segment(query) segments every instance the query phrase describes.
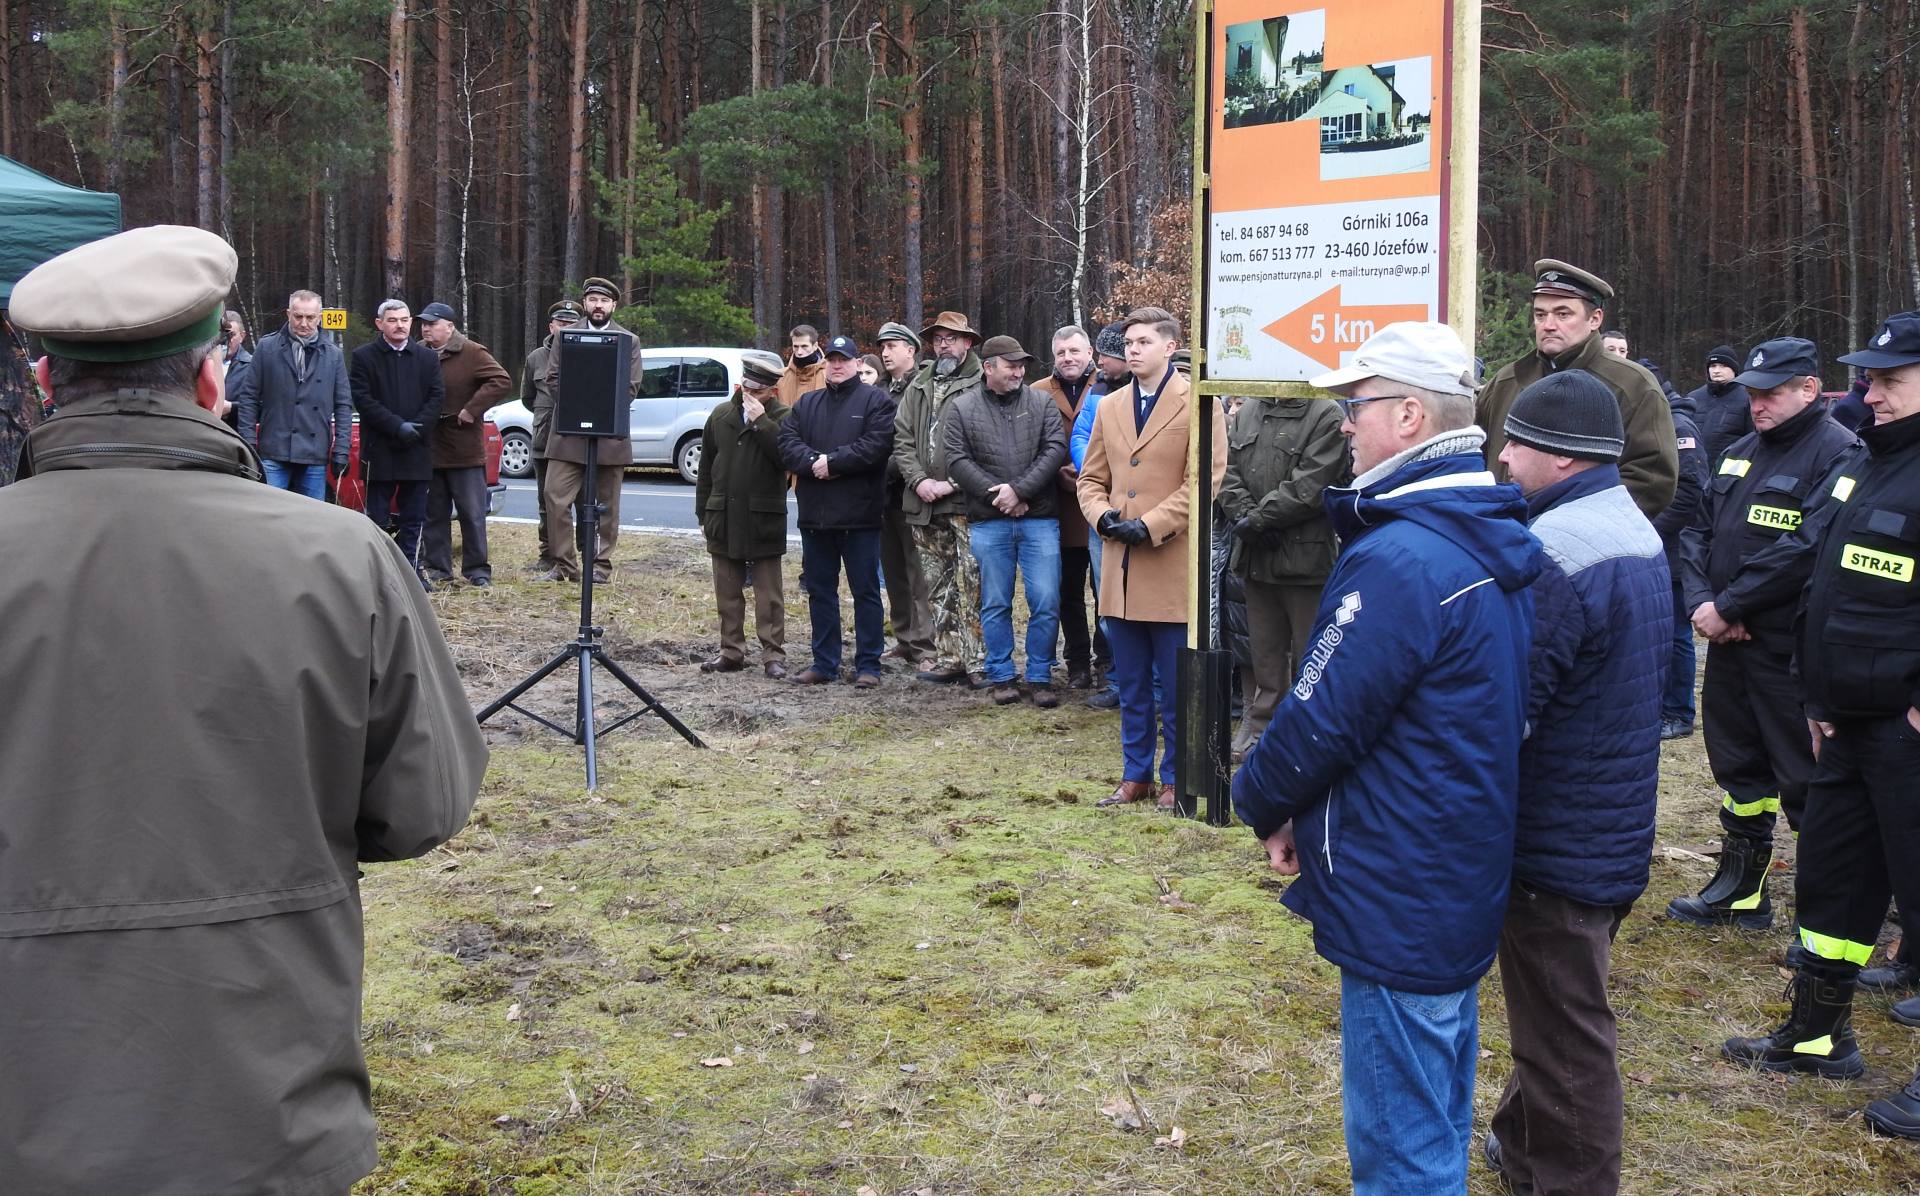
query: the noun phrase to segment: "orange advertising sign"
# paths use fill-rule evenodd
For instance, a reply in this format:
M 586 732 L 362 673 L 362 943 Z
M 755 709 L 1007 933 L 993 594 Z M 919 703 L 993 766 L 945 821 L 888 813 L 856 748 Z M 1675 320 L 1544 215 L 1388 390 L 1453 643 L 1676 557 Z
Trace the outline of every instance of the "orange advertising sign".
M 1297 382 L 1337 367 L 1380 326 L 1398 320 L 1446 320 L 1450 119 L 1453 77 L 1451 4 L 1440 0 L 1217 0 L 1207 36 L 1206 374 L 1209 378 Z

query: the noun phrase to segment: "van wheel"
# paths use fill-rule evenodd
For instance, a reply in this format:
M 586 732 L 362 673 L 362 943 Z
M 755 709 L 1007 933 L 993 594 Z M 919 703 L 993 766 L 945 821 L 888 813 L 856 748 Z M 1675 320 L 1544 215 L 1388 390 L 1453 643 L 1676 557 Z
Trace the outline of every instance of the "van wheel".
M 701 438 L 698 434 L 688 434 L 677 446 L 674 457 L 674 463 L 683 480 L 689 484 L 696 484 L 698 480 Z
M 501 473 L 516 480 L 534 476 L 533 453 L 530 436 L 515 428 L 502 434 Z

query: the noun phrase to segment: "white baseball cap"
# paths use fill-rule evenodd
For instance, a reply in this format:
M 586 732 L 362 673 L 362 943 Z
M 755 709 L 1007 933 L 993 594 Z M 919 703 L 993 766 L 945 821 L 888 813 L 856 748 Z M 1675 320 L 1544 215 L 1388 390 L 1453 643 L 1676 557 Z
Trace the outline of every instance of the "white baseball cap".
M 1476 393 L 1474 360 L 1454 330 L 1444 323 L 1408 321 L 1390 324 L 1378 331 L 1356 350 L 1352 364 L 1312 378 L 1309 385 L 1346 394 L 1361 381 L 1378 377 L 1440 393 L 1472 396 Z

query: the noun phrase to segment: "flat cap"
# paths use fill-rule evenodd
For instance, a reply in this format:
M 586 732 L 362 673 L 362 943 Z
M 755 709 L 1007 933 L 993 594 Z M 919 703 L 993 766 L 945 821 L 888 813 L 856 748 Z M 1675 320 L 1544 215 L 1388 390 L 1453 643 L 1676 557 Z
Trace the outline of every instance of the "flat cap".
M 600 294 L 613 299 L 618 303 L 622 298 L 619 289 L 608 279 L 596 276 L 587 278 L 582 284 L 582 295 Z
M 1591 272 L 1555 259 L 1540 259 L 1533 264 L 1537 282 L 1532 293 L 1536 295 L 1550 295 L 1580 298 L 1602 307 L 1614 298 L 1614 288 L 1607 282 Z
M 1468 396 L 1475 395 L 1475 362 L 1454 329 L 1438 322 L 1395 322 L 1380 329 L 1358 348 L 1348 365 L 1312 378 L 1309 385 L 1347 395 L 1361 382 L 1376 377 L 1441 393 Z
M 1036 360 L 1033 355 L 1025 351 L 1015 337 L 1003 334 L 988 338 L 980 348 L 979 354 L 983 360 L 994 357 L 1001 357 L 1012 361 L 1029 362 Z
M 97 362 L 141 361 L 167 356 L 214 340 L 237 272 L 237 253 L 222 237 L 205 230 L 185 226 L 157 225 L 130 230 L 77 247 L 38 266 L 15 285 L 10 301 L 10 319 L 18 328 L 38 335 L 51 356 Z
M 784 365 L 777 355 L 763 351 L 749 350 L 742 353 L 742 384 L 761 390 L 772 389 L 778 386 L 784 370 Z
M 876 343 L 882 343 L 888 340 L 898 340 L 912 345 L 917 353 L 924 348 L 921 336 L 900 322 L 890 322 L 883 324 L 876 335 Z

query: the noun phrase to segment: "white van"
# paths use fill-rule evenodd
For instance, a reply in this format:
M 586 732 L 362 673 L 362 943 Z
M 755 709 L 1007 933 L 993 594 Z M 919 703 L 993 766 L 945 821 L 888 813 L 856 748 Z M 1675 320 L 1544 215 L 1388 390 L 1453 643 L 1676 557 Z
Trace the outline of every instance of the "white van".
M 778 369 L 779 357 L 762 350 L 716 347 L 649 346 L 644 348 L 639 394 L 631 403 L 630 432 L 635 466 L 673 466 L 689 485 L 697 480 L 700 438 L 707 416 L 715 405 L 731 396 L 740 379 L 743 360 L 750 354 Z M 532 413 L 518 398 L 491 408 L 486 416 L 499 427 L 503 440 L 501 473 L 514 478 L 533 477 Z

